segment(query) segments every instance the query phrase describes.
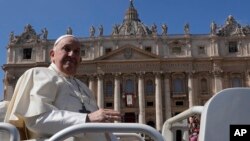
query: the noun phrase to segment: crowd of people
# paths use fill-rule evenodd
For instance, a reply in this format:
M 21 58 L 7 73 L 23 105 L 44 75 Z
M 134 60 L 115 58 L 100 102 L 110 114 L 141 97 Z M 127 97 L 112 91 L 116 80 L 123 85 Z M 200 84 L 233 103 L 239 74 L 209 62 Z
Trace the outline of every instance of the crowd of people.
M 200 126 L 200 119 L 198 115 L 194 115 L 188 118 L 189 132 L 189 141 L 198 141 L 198 138 Z

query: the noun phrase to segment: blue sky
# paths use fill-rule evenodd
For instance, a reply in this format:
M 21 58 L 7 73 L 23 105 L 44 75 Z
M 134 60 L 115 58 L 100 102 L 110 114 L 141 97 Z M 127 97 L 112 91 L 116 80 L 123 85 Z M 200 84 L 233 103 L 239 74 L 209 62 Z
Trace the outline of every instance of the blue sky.
M 20 35 L 24 30 L 24 25 L 31 24 L 38 34 L 41 33 L 41 29 L 45 27 L 49 30 L 48 39 L 55 39 L 60 35 L 65 34 L 66 30 L 69 26 L 73 29 L 73 34 L 79 37 L 85 37 L 89 36 L 89 29 L 93 24 L 96 28 L 100 25 L 103 25 L 104 29 L 104 35 L 111 35 L 112 25 L 122 23 L 126 11 L 129 5 L 129 0 L 0 0 L 0 47 L 2 50 L 0 53 L 0 64 L 1 66 L 6 63 L 6 48 L 10 32 L 13 31 L 16 35 Z M 155 23 L 158 27 L 158 32 L 160 32 L 159 26 L 165 22 L 168 26 L 168 34 L 183 34 L 183 27 L 185 23 L 189 23 L 190 27 L 190 34 L 198 34 L 209 33 L 210 29 L 209 28 L 211 22 L 214 21 L 219 25 L 223 25 L 228 15 L 233 15 L 236 20 L 242 25 L 250 24 L 250 7 L 249 9 L 250 1 L 248 0 L 134 0 L 134 6 L 137 10 L 140 18 L 144 24 L 150 26 Z M 3 84 L 0 80 L 0 99 L 2 99 L 3 89 Z M 3 80 L 4 76 L 3 70 L 0 70 L 0 79 Z

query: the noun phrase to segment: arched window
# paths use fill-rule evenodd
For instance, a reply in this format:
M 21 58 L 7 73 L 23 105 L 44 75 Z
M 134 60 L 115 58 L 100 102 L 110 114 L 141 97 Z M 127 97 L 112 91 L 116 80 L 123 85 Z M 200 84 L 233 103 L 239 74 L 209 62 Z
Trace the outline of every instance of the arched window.
M 242 87 L 242 83 L 240 78 L 238 77 L 233 77 L 232 80 L 232 87 Z
M 207 79 L 203 78 L 201 80 L 201 93 L 207 93 L 208 91 L 208 84 Z
M 106 89 L 105 96 L 108 97 L 112 97 L 113 95 L 113 85 L 112 81 L 106 81 L 106 85 L 105 83 L 106 87 Z
M 134 93 L 134 83 L 131 79 L 127 79 L 126 81 L 125 88 L 125 92 L 128 93 Z
M 154 85 L 152 80 L 147 80 L 146 83 L 146 95 L 153 95 L 154 93 Z

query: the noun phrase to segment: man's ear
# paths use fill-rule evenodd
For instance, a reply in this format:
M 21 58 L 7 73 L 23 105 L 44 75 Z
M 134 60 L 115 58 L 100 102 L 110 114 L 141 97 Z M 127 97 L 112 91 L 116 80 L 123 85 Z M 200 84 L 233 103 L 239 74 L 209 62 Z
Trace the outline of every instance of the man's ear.
M 55 52 L 52 48 L 49 53 L 51 61 L 52 62 L 53 62 L 54 54 L 55 56 Z

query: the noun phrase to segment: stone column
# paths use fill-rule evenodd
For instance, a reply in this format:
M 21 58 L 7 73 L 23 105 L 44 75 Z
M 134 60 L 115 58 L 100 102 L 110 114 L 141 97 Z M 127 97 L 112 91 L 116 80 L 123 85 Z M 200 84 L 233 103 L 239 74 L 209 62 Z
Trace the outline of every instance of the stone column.
M 166 119 L 169 119 L 171 116 L 171 101 L 170 86 L 170 74 L 166 73 L 165 75 L 164 73 L 164 80 L 165 94 L 165 113 Z
M 144 90 L 144 76 L 143 74 L 139 74 L 138 79 L 138 89 L 139 105 L 139 123 L 144 124 L 145 124 L 145 97 L 144 93 L 145 95 Z
M 92 76 L 89 76 L 89 85 L 88 85 L 90 90 L 91 90 L 96 99 L 97 99 L 97 95 L 96 91 L 95 87 L 96 89 L 95 84 L 95 80 L 94 76 L 90 75 Z
M 104 54 L 104 48 L 102 44 L 99 46 L 99 56 L 103 56 Z
M 230 73 L 225 73 L 224 76 L 224 83 L 223 81 L 224 85 L 224 88 L 229 88 L 230 87 L 229 74 Z
M 212 56 L 218 56 L 219 55 L 218 44 L 216 40 L 217 39 L 213 39 L 211 40 L 212 48 L 213 52 L 212 50 Z
M 214 83 L 215 87 L 214 85 L 215 91 L 214 89 L 215 94 L 218 92 L 222 90 L 222 72 L 220 71 L 214 71 Z
M 115 75 L 114 91 L 114 110 L 121 112 L 120 111 L 121 100 L 120 85 L 120 75 L 118 74 Z
M 159 53 L 160 51 L 159 50 L 159 46 L 157 42 L 156 44 L 155 51 L 156 55 L 157 55 L 161 54 Z
M 89 88 L 94 94 L 94 76 L 89 76 Z
M 97 88 L 98 86 L 97 91 L 97 103 L 99 107 L 100 108 L 104 108 L 104 102 L 103 87 L 103 76 L 102 75 L 98 75 L 98 81 Z
M 188 88 L 189 102 L 189 107 L 195 106 L 194 105 L 194 98 L 193 83 L 193 73 L 189 73 L 188 76 Z
M 155 76 L 155 103 L 156 107 L 155 105 L 156 110 L 155 108 L 156 112 L 156 129 L 159 131 L 161 131 L 163 123 L 162 112 L 162 93 L 161 89 L 162 91 L 161 84 L 161 77 L 160 73 L 157 73 Z
M 245 74 L 245 79 L 246 77 L 245 82 L 245 87 L 250 87 L 250 78 L 249 71 L 246 71 Z

